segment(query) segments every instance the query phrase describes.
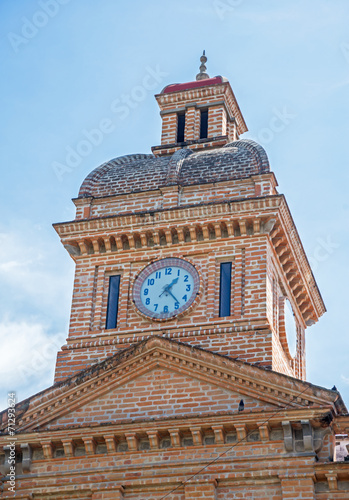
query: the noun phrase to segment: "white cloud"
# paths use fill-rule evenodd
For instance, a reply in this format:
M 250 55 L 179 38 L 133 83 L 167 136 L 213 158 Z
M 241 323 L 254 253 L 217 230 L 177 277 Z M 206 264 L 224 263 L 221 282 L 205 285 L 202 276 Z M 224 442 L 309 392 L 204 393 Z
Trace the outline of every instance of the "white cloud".
M 72 282 L 67 273 L 69 265 L 72 271 L 70 259 L 61 252 L 57 240 L 52 232 L 52 241 L 47 239 L 34 228 L 28 227 L 26 231 L 21 230 L 4 232 L 0 232 L 0 288 L 4 293 L 0 305 L 0 310 L 6 311 L 10 317 L 27 317 L 34 314 L 47 313 L 54 317 L 62 317 L 63 310 L 66 314 L 69 310 Z
M 341 379 L 345 384 L 349 385 L 349 377 L 347 377 L 342 374 L 341 377 Z
M 17 401 L 21 400 L 48 386 L 52 385 L 53 381 L 53 374 L 57 352 L 65 342 L 65 334 L 48 335 L 48 327 L 39 323 L 31 323 L 23 321 L 17 322 L 6 321 L 0 322 L 0 339 L 2 350 L 7 355 L 2 357 L 2 361 L 0 367 L 0 393 L 1 397 L 0 401 L 1 405 L 0 410 L 7 406 L 7 393 L 14 390 L 17 394 Z
M 57 352 L 65 342 L 68 333 L 55 333 L 64 331 L 69 316 L 72 282 L 72 276 L 68 273 L 73 271 L 72 261 L 61 249 L 54 232 L 46 234 L 37 227 L 23 221 L 17 221 L 15 230 L 0 230 L 0 288 L 1 292 L 0 311 L 0 341 L 2 356 L 0 367 L 0 410 L 7 406 L 7 393 L 12 390 L 16 391 L 18 402 L 52 384 Z
M 0 264 L 0 273 L 11 273 L 20 271 L 21 268 L 25 268 L 27 266 L 31 264 L 31 262 L 20 262 L 12 260 L 13 261 L 8 261 Z M 1 239 L 1 234 L 0 237 Z

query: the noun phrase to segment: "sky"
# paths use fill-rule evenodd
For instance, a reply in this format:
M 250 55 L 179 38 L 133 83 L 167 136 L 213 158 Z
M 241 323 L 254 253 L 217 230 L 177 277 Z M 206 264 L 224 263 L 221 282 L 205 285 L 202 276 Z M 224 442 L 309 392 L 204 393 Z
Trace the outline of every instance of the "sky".
M 327 308 L 327 313 L 306 332 L 307 380 L 329 389 L 335 384 L 349 407 L 348 262 L 348 231 L 349 43 L 349 2 L 344 0 L 157 0 L 120 2 L 116 0 L 3 0 L 0 4 L 0 110 L 0 147 L 1 173 L 0 196 L 0 408 L 7 408 L 7 392 L 16 390 L 19 401 L 52 384 L 56 354 L 67 338 L 74 271 L 74 264 L 52 227 L 52 223 L 73 220 L 75 213 L 71 199 L 77 196 L 82 181 L 91 170 L 109 159 L 132 153 L 150 153 L 151 146 L 160 144 L 161 119 L 154 96 L 167 84 L 194 80 L 199 68 L 199 58 L 204 48 L 208 57 L 207 70 L 210 76 L 223 75 L 229 79 L 249 129 L 242 137 L 255 139 L 265 148 L 279 184 L 279 192 L 284 193 Z

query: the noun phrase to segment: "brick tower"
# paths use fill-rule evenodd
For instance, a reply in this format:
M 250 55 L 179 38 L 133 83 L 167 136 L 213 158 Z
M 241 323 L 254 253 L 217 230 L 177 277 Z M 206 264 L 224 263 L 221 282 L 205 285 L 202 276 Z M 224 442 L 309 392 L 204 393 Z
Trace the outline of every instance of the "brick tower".
M 168 85 L 156 96 L 162 121 L 161 145 L 152 147 L 152 154 L 127 155 L 104 163 L 86 177 L 75 200 L 76 219 L 53 225 L 76 265 L 70 325 L 67 341 L 58 354 L 54 386 L 17 405 L 19 428 L 17 447 L 20 498 L 139 499 L 274 499 L 349 499 L 349 463 L 333 463 L 334 434 L 347 432 L 349 425 L 348 413 L 339 393 L 305 383 L 305 331 L 326 311 L 284 196 L 277 192 L 277 182 L 263 147 L 239 136 L 248 130 L 229 82 L 221 76 L 210 78 L 206 72 L 206 55 L 202 55 L 199 75 L 190 83 Z M 11 451 L 4 438 L 4 485 L 10 471 L 6 462 Z M 4 430 L 7 423 L 5 412 L 1 414 Z
M 75 221 L 54 225 L 57 232 L 76 263 L 76 270 L 69 336 L 65 348 L 59 353 L 55 381 L 60 381 L 91 364 L 106 358 L 120 348 L 132 345 L 147 336 L 160 335 L 176 339 L 303 379 L 305 375 L 305 352 L 304 333 L 307 326 L 318 320 L 325 308 L 284 197 L 276 192 L 277 183 L 264 149 L 253 141 L 238 138 L 247 128 L 229 82 L 220 76 L 212 78 L 202 71 L 195 82 L 167 86 L 156 96 L 162 119 L 162 144 L 152 148 L 153 155 L 130 155 L 112 160 L 95 169 L 83 182 L 78 197 L 74 200 L 77 210 Z M 139 273 L 153 262 L 174 257 L 190 263 L 198 272 L 200 285 L 193 304 L 177 314 L 164 318 L 154 318 L 150 311 L 141 311 L 134 299 L 133 289 Z M 288 333 L 285 326 L 285 305 L 290 309 L 291 323 Z M 110 284 L 117 279 L 117 295 L 109 296 Z M 107 314 L 112 304 L 115 319 L 108 323 Z M 168 306 L 172 306 L 173 298 L 169 295 Z

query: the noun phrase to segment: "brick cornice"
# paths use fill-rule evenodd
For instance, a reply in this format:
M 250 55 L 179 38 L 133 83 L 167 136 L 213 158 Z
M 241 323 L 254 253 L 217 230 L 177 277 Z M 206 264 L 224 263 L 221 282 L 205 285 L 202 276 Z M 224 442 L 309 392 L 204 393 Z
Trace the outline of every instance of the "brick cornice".
M 193 336 L 197 337 L 215 335 L 222 335 L 237 332 L 250 332 L 251 335 L 271 335 L 270 326 L 266 320 L 260 320 L 248 318 L 231 318 L 227 320 L 216 319 L 214 325 L 207 325 L 207 322 L 197 322 L 194 330 L 191 325 L 180 327 L 176 324 L 172 325 L 166 324 L 167 325 L 150 323 L 149 328 L 143 327 L 138 331 L 131 329 L 126 329 L 123 331 L 119 328 L 115 330 L 115 337 L 112 330 L 104 331 L 106 330 L 94 331 L 92 335 L 87 331 L 82 339 L 78 337 L 72 337 L 68 338 L 63 350 L 80 349 L 85 347 L 129 344 L 149 338 L 163 333 L 165 338 L 183 340 Z M 154 328 L 158 326 L 157 330 Z
M 339 473 L 342 477 L 342 480 L 349 480 L 349 462 L 339 462 L 323 463 L 319 462 L 314 465 L 315 473 L 317 480 L 324 479 L 329 472 L 338 475 Z
M 323 300 L 312 272 L 300 238 L 284 195 L 280 195 L 282 199 L 279 212 L 279 218 L 272 231 L 270 237 L 275 252 L 279 257 L 280 263 L 285 272 L 285 276 L 289 284 L 290 288 L 295 290 L 300 285 L 307 297 L 307 303 L 299 296 L 303 291 L 298 292 L 296 299 L 305 322 L 308 325 L 317 320 L 326 310 Z M 297 284 L 292 286 L 292 280 Z
M 138 434 L 162 432 L 175 428 L 181 432 L 193 428 L 215 427 L 218 425 L 231 430 L 242 425 L 252 429 L 258 426 L 267 419 L 269 426 L 276 427 L 284 421 L 295 423 L 305 419 L 317 423 L 328 411 L 327 407 L 312 407 L 255 411 L 246 413 L 236 412 L 217 413 L 188 416 L 184 416 L 179 419 L 171 417 L 158 419 L 143 419 L 113 423 L 89 425 L 70 425 L 69 428 L 61 426 L 32 430 L 31 429 L 20 431 L 16 435 L 16 446 L 27 442 L 34 443 L 47 443 L 57 440 L 70 441 L 78 438 L 82 440 L 92 436 L 96 438 L 111 435 L 119 435 L 127 433 Z M 8 444 L 8 435 L 2 435 L 0 439 L 0 448 Z
M 337 418 L 335 424 L 336 433 L 339 434 L 348 434 L 349 436 L 349 414 L 345 415 L 342 415 Z M 348 466 L 349 468 L 349 463 Z
M 215 149 L 224 146 L 228 144 L 229 140 L 228 136 L 224 135 L 225 136 L 212 137 L 205 139 L 200 139 L 188 140 L 184 142 L 180 143 L 174 143 L 164 144 L 156 146 L 152 146 L 151 150 L 155 156 L 172 155 L 177 151 L 188 147 L 193 150 L 200 149 L 208 149 L 206 150 Z
M 242 217 L 244 214 L 261 210 L 274 209 L 280 206 L 283 197 L 280 195 L 274 195 L 265 197 L 247 198 L 238 200 L 234 199 L 227 200 L 224 202 L 213 202 L 182 206 L 177 208 L 159 209 L 142 212 L 107 216 L 90 219 L 85 219 L 53 224 L 53 226 L 61 238 L 69 236 L 89 234 L 93 232 L 129 227 L 136 229 L 137 227 L 141 228 L 161 222 L 165 223 L 173 221 L 175 223 L 186 219 L 194 221 L 197 217 L 211 217 L 235 214 Z

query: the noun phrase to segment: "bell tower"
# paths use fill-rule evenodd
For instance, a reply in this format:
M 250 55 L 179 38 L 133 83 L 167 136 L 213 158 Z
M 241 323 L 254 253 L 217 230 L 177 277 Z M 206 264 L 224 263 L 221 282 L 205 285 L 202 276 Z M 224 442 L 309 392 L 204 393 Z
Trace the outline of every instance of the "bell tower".
M 347 435 L 349 423 L 348 411 L 335 386 L 331 391 L 305 382 L 305 330 L 326 311 L 284 196 L 277 192 L 277 183 L 263 147 L 239 136 L 247 129 L 229 84 L 223 77 L 208 78 L 203 54 L 199 75 L 194 82 L 167 86 L 157 97 L 163 121 L 162 144 L 153 148 L 153 154 L 135 154 L 112 159 L 92 171 L 83 182 L 76 200 L 76 219 L 54 226 L 76 266 L 69 335 L 57 358 L 55 384 L 0 413 L 0 464 L 1 498 L 14 498 L 5 486 L 15 484 L 15 497 L 23 499 L 137 500 L 252 499 L 348 499 L 349 469 L 335 454 L 336 433 Z
M 161 144 L 152 148 L 152 154 L 134 154 L 113 159 L 101 165 L 86 177 L 74 202 L 76 206 L 76 220 L 53 225 L 76 265 L 69 333 L 66 344 L 58 354 L 55 381 L 61 381 L 81 370 L 152 335 L 163 336 L 305 380 L 305 330 L 324 313 L 325 308 L 284 196 L 277 192 L 277 183 L 264 149 L 252 140 L 240 138 L 247 128 L 229 81 L 220 76 L 210 78 L 206 71 L 206 57 L 203 53 L 199 74 L 193 82 L 167 85 L 156 97 L 162 121 Z
M 179 84 L 172 84 L 165 87 L 160 94 L 155 96 L 159 106 L 162 120 L 161 146 L 154 146 L 152 150 L 155 156 L 167 155 L 172 154 L 179 149 L 189 146 L 192 150 L 217 148 L 239 139 L 240 135 L 247 131 L 246 125 L 229 82 L 226 78 L 219 76 L 212 78 L 207 74 L 205 64 L 207 60 L 204 50 L 201 60 L 200 72 L 196 75 L 196 81 Z

